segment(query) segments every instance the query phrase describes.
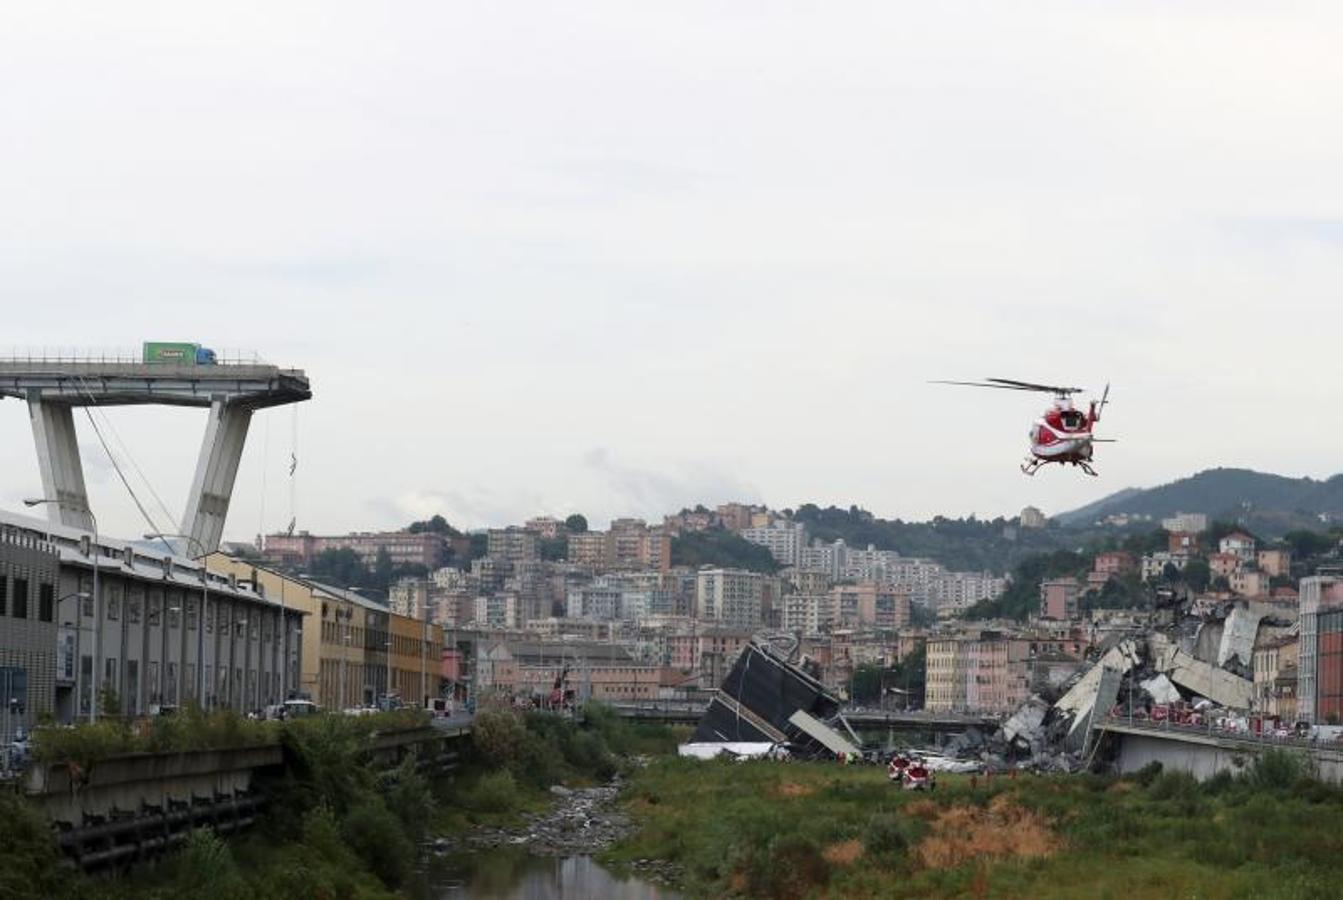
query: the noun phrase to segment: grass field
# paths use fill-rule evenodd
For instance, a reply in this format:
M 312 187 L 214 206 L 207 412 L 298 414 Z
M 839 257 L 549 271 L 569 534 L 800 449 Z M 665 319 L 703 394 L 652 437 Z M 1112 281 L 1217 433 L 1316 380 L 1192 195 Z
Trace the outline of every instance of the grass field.
M 664 757 L 636 774 L 624 800 L 644 827 L 606 855 L 614 866 L 644 857 L 676 861 L 684 870 L 684 887 L 691 896 L 856 897 L 1224 898 L 1331 898 L 1343 896 L 1343 792 L 1305 777 L 1296 758 L 1272 754 L 1237 780 L 1223 776 L 1200 785 L 1184 774 L 1149 771 L 1128 779 L 1088 776 L 997 778 L 944 777 L 934 794 L 901 792 L 887 783 L 883 769 L 828 764 L 701 762 Z

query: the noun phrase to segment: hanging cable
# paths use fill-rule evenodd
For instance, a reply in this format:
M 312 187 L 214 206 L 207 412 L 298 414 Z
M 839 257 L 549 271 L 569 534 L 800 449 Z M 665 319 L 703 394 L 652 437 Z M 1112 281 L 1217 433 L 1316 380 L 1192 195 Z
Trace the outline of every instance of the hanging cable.
M 170 553 L 177 552 L 163 534 L 163 530 L 155 522 L 129 482 L 90 410 L 90 406 L 97 406 L 97 400 L 81 375 L 76 374 L 75 379 L 91 402 L 83 407 L 87 418 L 109 461 L 154 535 L 163 543 Z M 169 522 L 173 518 L 169 512 Z
M 84 407 L 87 418 L 115 471 L 150 528 L 152 533 L 161 541 L 171 554 L 175 555 L 176 551 L 164 535 L 162 530 L 154 521 L 129 482 L 112 452 L 88 407 Z

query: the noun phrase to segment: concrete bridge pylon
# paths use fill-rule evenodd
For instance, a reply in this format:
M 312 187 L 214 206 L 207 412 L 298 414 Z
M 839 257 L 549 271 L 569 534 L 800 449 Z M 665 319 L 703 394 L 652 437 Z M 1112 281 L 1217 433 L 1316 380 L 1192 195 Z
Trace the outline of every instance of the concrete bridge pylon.
M 13 359 L 0 361 L 0 396 L 27 401 L 43 487 L 49 518 L 56 523 L 89 530 L 93 525 L 74 423 L 75 407 L 156 404 L 208 408 L 207 423 L 179 531 L 197 541 L 189 546 L 209 552 L 218 549 L 251 419 L 255 410 L 311 399 L 311 389 L 304 371 L 254 363 L 181 364 L 143 363 L 128 359 Z

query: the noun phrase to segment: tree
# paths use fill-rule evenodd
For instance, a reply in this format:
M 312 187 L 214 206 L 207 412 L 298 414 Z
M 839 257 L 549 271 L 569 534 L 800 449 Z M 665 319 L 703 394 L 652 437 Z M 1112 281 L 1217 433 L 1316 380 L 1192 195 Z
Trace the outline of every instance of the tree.
M 413 522 L 406 528 L 409 533 L 429 533 L 452 537 L 460 536 L 460 532 L 448 523 L 442 515 L 436 514 L 427 520 Z
M 880 666 L 869 662 L 856 667 L 851 677 L 851 702 L 858 704 L 866 704 L 879 701 L 882 693 L 883 675 L 884 669 Z
M 1191 559 L 1186 565 L 1182 574 L 1183 581 L 1194 593 L 1200 593 L 1206 590 L 1211 579 L 1211 573 L 1208 563 L 1203 559 Z
M 1336 543 L 1336 538 L 1317 532 L 1303 529 L 1290 531 L 1285 534 L 1283 539 L 1291 549 L 1293 557 L 1300 560 L 1305 560 L 1322 555 L 1334 547 Z
M 1218 576 L 1211 581 L 1210 586 L 1212 590 L 1219 592 L 1229 592 L 1231 588 L 1227 576 Z
M 565 528 L 571 533 L 587 533 L 589 526 L 588 521 L 584 515 L 577 513 L 568 516 L 564 522 Z
M 376 555 L 373 573 L 376 586 L 382 588 L 390 587 L 394 574 L 394 567 L 389 551 L 384 547 L 380 547 Z
M 887 687 L 903 692 L 904 709 L 923 709 L 926 684 L 926 645 L 920 643 L 917 648 L 889 670 L 885 682 Z
M 781 567 L 767 548 L 750 542 L 733 532 L 720 528 L 697 532 L 687 532 L 673 538 L 671 550 L 672 565 L 695 567 L 710 565 L 742 569 L 769 574 L 776 572 Z
M 563 535 L 552 539 L 542 539 L 539 543 L 539 550 L 541 559 L 547 561 L 559 561 L 567 559 L 567 540 Z
M 363 564 L 359 556 L 354 550 L 346 548 L 324 550 L 314 557 L 310 567 L 311 572 L 322 580 L 340 587 L 354 586 L 368 586 L 371 582 L 371 574 Z

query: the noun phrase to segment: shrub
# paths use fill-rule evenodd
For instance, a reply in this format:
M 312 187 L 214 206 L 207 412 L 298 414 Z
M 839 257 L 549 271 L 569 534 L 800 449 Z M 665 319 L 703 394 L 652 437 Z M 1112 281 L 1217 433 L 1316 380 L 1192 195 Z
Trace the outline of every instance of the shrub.
M 385 777 L 382 785 L 386 803 L 401 821 L 409 837 L 416 842 L 422 839 L 428 828 L 433 809 L 430 787 L 426 779 L 417 772 L 415 756 L 410 755 L 394 770 Z
M 378 798 L 370 798 L 351 810 L 342 825 L 341 831 L 350 847 L 377 876 L 389 887 L 398 887 L 411 875 L 415 859 L 415 847 L 405 832 L 398 818 Z
M 815 842 L 801 835 L 779 835 L 770 844 L 767 884 L 769 896 L 779 898 L 799 898 L 810 894 L 814 888 L 823 887 L 830 879 L 830 866 Z
M 1140 769 L 1132 775 L 1132 779 L 1145 787 L 1150 786 L 1155 779 L 1163 772 L 1163 764 L 1159 761 L 1152 761 Z
M 519 716 L 507 709 L 487 709 L 477 713 L 472 725 L 472 741 L 474 746 L 488 764 L 506 766 L 522 760 L 528 734 Z
M 1245 780 L 1252 788 L 1279 791 L 1286 790 L 1308 773 L 1303 758 L 1287 750 L 1273 748 L 1266 750 L 1254 759 L 1245 772 Z
M 177 872 L 176 882 L 180 896 L 200 898 L 204 900 L 243 900 L 251 894 L 227 845 L 211 829 L 198 829 L 188 836 L 185 847 L 175 861 Z
M 1148 793 L 1153 799 L 1162 800 L 1168 800 L 1195 795 L 1198 789 L 1197 779 L 1191 774 L 1183 771 L 1163 772 L 1151 782 L 1148 788 Z
M 870 818 L 863 836 L 864 848 L 867 854 L 887 865 L 898 863 L 904 859 L 910 847 L 917 842 L 922 824 L 920 820 L 892 813 L 879 813 Z
M 486 813 L 511 813 L 521 806 L 522 798 L 512 773 L 507 769 L 501 769 L 482 776 L 476 784 L 463 799 L 464 803 L 474 811 Z
M 72 879 L 69 870 L 60 863 L 62 859 L 49 824 L 37 810 L 11 791 L 0 789 L 0 897 L 69 897 Z

